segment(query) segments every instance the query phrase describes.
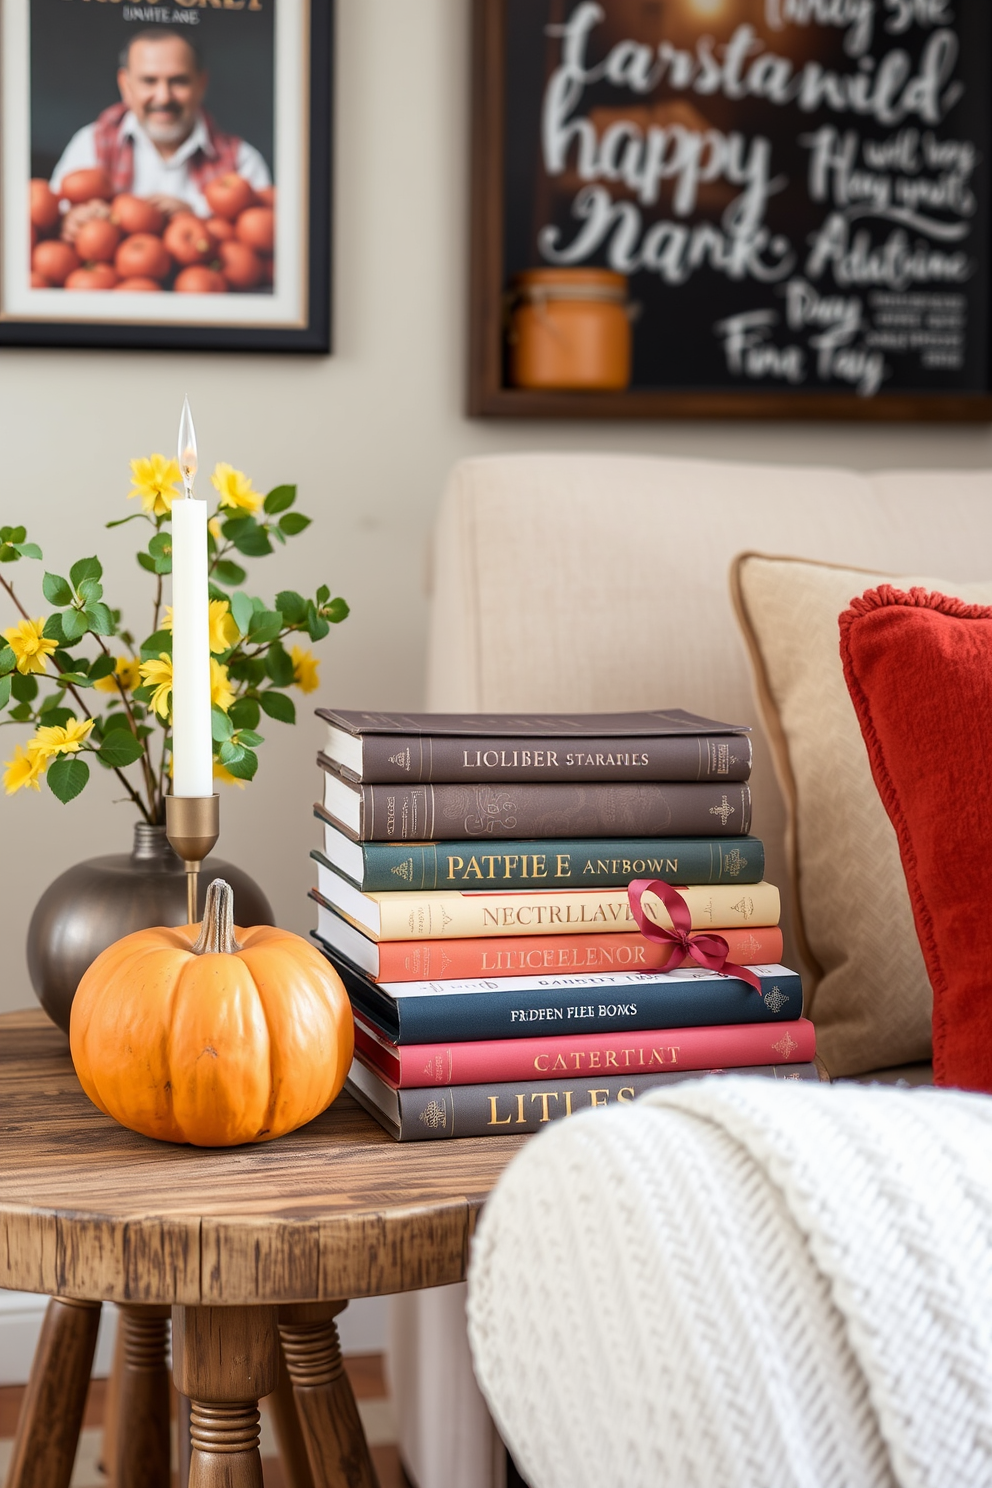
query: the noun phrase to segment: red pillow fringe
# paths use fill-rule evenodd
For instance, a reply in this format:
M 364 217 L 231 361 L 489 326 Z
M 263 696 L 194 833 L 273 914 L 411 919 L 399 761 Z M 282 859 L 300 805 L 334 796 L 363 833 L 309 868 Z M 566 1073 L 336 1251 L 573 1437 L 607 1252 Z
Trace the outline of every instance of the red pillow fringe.
M 854 618 L 866 615 L 871 611 L 891 606 L 899 606 L 928 609 L 959 618 L 968 619 L 992 619 L 992 607 L 969 604 L 955 597 L 917 587 L 907 591 L 898 590 L 889 584 L 883 584 L 851 600 L 849 609 L 841 614 L 839 622 L 842 631 L 846 630 Z

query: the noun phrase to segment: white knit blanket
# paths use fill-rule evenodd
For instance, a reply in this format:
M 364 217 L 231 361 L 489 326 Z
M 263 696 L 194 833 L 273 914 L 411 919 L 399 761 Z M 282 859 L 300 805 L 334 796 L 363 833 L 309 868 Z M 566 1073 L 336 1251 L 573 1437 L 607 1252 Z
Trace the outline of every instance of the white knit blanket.
M 550 1127 L 512 1162 L 486 1205 L 473 1251 L 469 1280 L 469 1332 L 477 1376 L 502 1434 L 531 1488 L 956 1488 L 992 1488 L 992 1099 L 950 1092 L 804 1084 L 720 1076 L 655 1092 L 629 1107 L 586 1113 Z

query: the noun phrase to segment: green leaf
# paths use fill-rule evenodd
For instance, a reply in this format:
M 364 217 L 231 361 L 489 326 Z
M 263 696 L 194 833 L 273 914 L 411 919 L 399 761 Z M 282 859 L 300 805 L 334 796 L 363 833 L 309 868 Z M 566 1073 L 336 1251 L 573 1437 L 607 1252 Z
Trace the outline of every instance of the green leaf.
M 122 711 L 113 711 L 104 716 L 101 725 L 103 734 L 105 738 L 111 733 L 120 731 L 131 732 L 129 721 L 126 714 Z
M 15 672 L 12 677 L 12 692 L 15 699 L 19 702 L 31 702 L 37 697 L 39 689 L 37 678 L 31 674 L 23 675 Z
M 95 634 L 107 636 L 113 634 L 113 620 L 109 608 L 101 602 L 87 604 L 83 613 L 89 623 L 89 627 Z
M 251 729 L 246 728 L 239 731 L 237 737 L 239 743 L 253 748 L 260 744 L 264 743 L 264 736 Z
M 266 675 L 264 658 L 257 657 L 255 658 L 245 658 L 232 662 L 229 666 L 230 676 L 236 680 L 248 682 L 253 687 L 265 680 Z
M 317 591 L 316 598 L 318 606 L 326 603 L 330 597 L 330 590 L 327 585 L 321 585 Z
M 245 697 L 237 700 L 230 708 L 228 716 L 236 730 L 252 730 L 257 727 L 260 717 L 260 708 L 258 702 L 253 698 Z
M 49 602 L 58 606 L 64 606 L 70 604 L 73 598 L 73 591 L 67 580 L 61 576 L 47 572 L 43 576 L 42 588 L 44 596 Z
M 241 591 L 237 591 L 231 596 L 230 603 L 231 612 L 241 635 L 246 635 L 251 624 L 253 613 L 253 607 L 250 598 Z
M 16 664 L 15 654 L 9 645 L 0 646 L 0 676 L 13 670 Z
M 173 540 L 171 532 L 162 532 L 155 535 L 148 544 L 148 552 L 154 561 L 155 572 L 161 574 L 172 573 Z
M 61 612 L 53 612 L 48 618 L 43 630 L 43 636 L 47 639 L 55 640 L 60 646 L 67 641 L 63 628 L 63 618 Z
M 226 767 L 231 774 L 240 779 L 251 780 L 254 776 L 258 767 L 258 757 L 251 749 L 241 749 L 239 759 L 231 762 L 226 762 Z M 230 746 L 221 746 L 225 748 Z
M 208 579 L 208 597 L 212 600 L 219 600 L 229 602 L 230 596 L 226 591 Z
M 146 552 L 138 552 L 136 556 L 138 564 L 147 571 L 152 573 L 156 573 L 156 560 L 152 559 Z
M 291 698 L 281 692 L 270 690 L 259 693 L 259 702 L 264 712 L 275 720 L 290 724 L 294 724 L 296 720 L 295 706 Z
M 77 687 L 88 688 L 94 686 L 87 674 L 69 669 L 60 674 L 60 682 L 65 685 L 69 685 Z
M 227 522 L 223 529 L 225 537 L 232 541 L 239 552 L 251 557 L 267 555 L 273 551 L 268 535 L 258 524 L 252 516 Z
M 49 766 L 46 779 L 54 795 L 64 804 L 77 797 L 87 784 L 90 772 L 85 762 L 77 757 L 64 755 L 59 757 Z
M 43 556 L 41 548 L 35 543 L 15 542 L 12 545 L 17 553 L 23 558 L 28 558 L 40 560 Z
M 227 715 L 220 708 L 212 707 L 211 714 L 212 736 L 214 741 L 222 743 L 230 740 L 234 731 L 232 723 Z
M 291 686 L 294 680 L 294 666 L 291 658 L 280 642 L 275 642 L 269 647 L 266 657 L 266 672 L 273 683 L 278 687 L 286 687 Z
M 150 705 L 152 697 L 156 689 L 155 685 L 151 684 L 144 684 L 133 690 L 132 697 L 142 703 Z
M 116 665 L 115 657 L 101 654 L 89 665 L 88 674 L 91 683 L 100 680 L 114 673 Z
M 73 565 L 70 570 L 70 581 L 77 589 L 84 579 L 101 579 L 103 574 L 102 565 L 96 556 L 80 560 Z
M 22 543 L 26 537 L 26 527 L 22 526 L 8 526 L 0 527 L 0 542 L 15 544 Z
M 267 494 L 263 503 L 265 512 L 270 515 L 275 515 L 288 509 L 295 501 L 298 488 L 294 485 L 282 485 L 276 487 Z
M 213 567 L 213 576 L 221 583 L 228 586 L 236 586 L 244 583 L 247 576 L 246 571 L 236 564 L 228 560 L 222 560 Z
M 136 520 L 147 520 L 144 512 L 137 512 L 127 517 L 107 522 L 105 525 L 108 530 L 112 529 Z
M 290 512 L 280 518 L 278 526 L 288 536 L 296 536 L 311 524 L 312 519 L 297 512 Z
M 255 613 L 252 620 L 249 631 L 249 639 L 256 644 L 265 644 L 274 640 L 279 635 L 283 628 L 283 617 L 279 611 L 271 611 L 263 610 Z
M 32 708 L 30 703 L 22 702 L 11 709 L 10 715 L 11 719 L 19 722 L 31 720 L 32 715 Z
M 130 731 L 118 728 L 111 732 L 98 752 L 98 756 L 103 764 L 111 768 L 123 768 L 137 761 L 144 752 L 141 742 Z
M 287 540 L 285 535 L 278 526 L 272 525 L 269 529 L 270 536 L 276 539 L 281 545 L 285 545 Z
M 157 660 L 163 652 L 172 657 L 172 631 L 159 630 L 147 638 L 142 644 L 140 650 L 140 661 Z
M 311 638 L 316 641 L 321 639 L 327 635 L 329 630 L 329 623 L 317 610 L 312 601 L 310 601 L 307 608 L 306 627 Z
M 244 756 L 245 750 L 239 745 L 229 740 L 221 741 L 217 754 L 221 763 L 228 767 L 241 761 Z
M 43 710 L 40 721 L 42 727 L 65 727 L 71 718 L 76 716 L 73 710 L 63 707 L 51 707 Z
M 87 631 L 89 627 L 89 621 L 86 614 L 73 609 L 61 612 L 63 636 L 66 642 L 70 644 L 80 639 Z
M 302 625 L 305 621 L 307 610 L 307 602 L 302 596 L 294 591 L 285 590 L 278 593 L 275 600 L 275 606 L 282 614 L 286 623 L 293 625 Z
M 6 543 L 0 543 L 0 563 L 8 563 L 18 561 L 19 556 L 14 546 Z
M 350 613 L 350 606 L 341 598 L 336 598 L 322 607 L 322 614 L 330 623 L 335 624 L 341 623 Z
M 0 677 L 0 711 L 5 709 L 10 700 L 12 683 L 10 674 Z
M 84 579 L 79 586 L 78 595 L 85 605 L 94 604 L 102 599 L 103 593 L 103 587 L 97 579 Z

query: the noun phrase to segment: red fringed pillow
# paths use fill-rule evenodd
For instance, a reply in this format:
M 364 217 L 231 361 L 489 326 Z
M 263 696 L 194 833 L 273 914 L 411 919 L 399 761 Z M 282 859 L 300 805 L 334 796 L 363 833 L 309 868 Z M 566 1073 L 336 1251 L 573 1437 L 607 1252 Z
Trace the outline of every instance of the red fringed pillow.
M 992 803 L 992 609 L 920 589 L 903 592 L 884 584 L 856 599 L 839 618 L 844 673 L 867 748 L 875 783 L 897 834 L 918 935 L 933 991 L 933 1043 L 935 1084 L 992 1092 L 992 862 L 988 821 Z

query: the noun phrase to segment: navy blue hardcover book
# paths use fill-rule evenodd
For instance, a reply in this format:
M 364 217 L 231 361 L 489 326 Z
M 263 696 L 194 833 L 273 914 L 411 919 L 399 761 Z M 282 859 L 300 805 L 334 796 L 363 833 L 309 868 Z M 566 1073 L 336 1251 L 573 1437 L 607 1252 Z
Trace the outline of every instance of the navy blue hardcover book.
M 531 1037 L 566 1030 L 577 1033 L 704 1026 L 790 1020 L 803 1016 L 801 976 L 780 965 L 751 967 L 761 982 L 761 994 L 741 979 L 691 967 L 669 972 L 590 974 L 376 984 L 314 935 L 318 945 L 337 970 L 354 1004 L 396 1044 Z

